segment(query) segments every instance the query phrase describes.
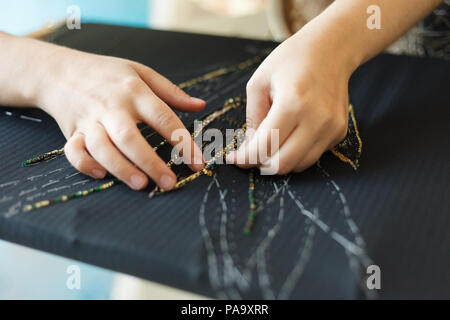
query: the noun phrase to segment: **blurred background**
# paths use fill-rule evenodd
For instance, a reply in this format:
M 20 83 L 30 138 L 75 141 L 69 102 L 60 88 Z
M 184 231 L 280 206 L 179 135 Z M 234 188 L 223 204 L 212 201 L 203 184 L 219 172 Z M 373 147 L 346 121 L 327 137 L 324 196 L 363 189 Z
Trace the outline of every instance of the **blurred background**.
M 236 36 L 269 39 L 280 36 L 279 30 L 269 30 L 273 19 L 268 19 L 268 11 L 275 11 L 283 1 L 261 0 L 135 0 L 131 1 L 119 0 L 18 0 L 15 1 L 0 0 L 0 30 L 19 35 L 26 35 L 37 30 L 54 27 L 61 23 L 68 17 L 67 8 L 72 5 L 78 6 L 81 10 L 81 17 L 83 22 L 91 22 L 126 25 L 131 26 L 178 30 Z

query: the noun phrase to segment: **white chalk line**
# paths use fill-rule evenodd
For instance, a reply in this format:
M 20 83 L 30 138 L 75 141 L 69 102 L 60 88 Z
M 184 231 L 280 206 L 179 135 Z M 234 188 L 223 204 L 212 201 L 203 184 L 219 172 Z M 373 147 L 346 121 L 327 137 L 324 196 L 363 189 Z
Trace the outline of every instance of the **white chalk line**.
M 324 169 L 320 163 L 317 163 L 317 168 L 319 168 L 324 178 L 325 178 L 331 183 L 333 194 L 338 196 L 338 198 L 342 206 L 342 210 L 346 222 L 355 239 L 355 241 L 361 249 L 361 253 L 357 255 L 350 251 L 345 251 L 349 259 L 349 265 L 358 279 L 358 282 L 360 287 L 368 299 L 374 299 L 377 297 L 377 293 L 373 290 L 368 290 L 365 280 L 367 278 L 362 276 L 363 272 L 365 275 L 365 270 L 360 271 L 360 265 L 367 269 L 367 267 L 374 264 L 373 260 L 369 256 L 366 251 L 366 244 L 356 224 L 351 216 L 351 212 L 346 199 L 338 184 L 332 179 L 330 174 Z
M 221 289 L 221 283 L 219 275 L 218 266 L 218 260 L 214 250 L 214 248 L 211 237 L 206 224 L 205 215 L 205 210 L 206 204 L 208 200 L 209 193 L 214 183 L 214 180 L 209 184 L 203 197 L 199 211 L 199 223 L 207 255 L 208 269 L 208 274 L 210 283 L 213 289 L 221 295 L 225 295 Z

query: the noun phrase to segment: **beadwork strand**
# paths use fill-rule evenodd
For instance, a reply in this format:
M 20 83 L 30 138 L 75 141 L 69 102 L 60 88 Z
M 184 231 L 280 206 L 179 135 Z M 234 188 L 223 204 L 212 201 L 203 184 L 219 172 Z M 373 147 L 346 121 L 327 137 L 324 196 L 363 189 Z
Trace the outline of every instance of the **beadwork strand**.
M 205 168 L 177 182 L 175 186 L 171 191 L 167 191 L 157 186 L 149 195 L 150 198 L 153 198 L 154 196 L 179 189 L 184 186 L 188 183 L 196 179 L 202 175 L 212 176 L 212 169 L 215 167 L 217 160 L 227 155 L 229 151 L 233 151 L 236 150 L 237 142 L 242 139 L 244 134 L 246 130 L 246 124 L 244 124 L 242 128 L 229 144 L 222 150 L 216 153 L 213 158 L 205 164 Z
M 198 77 L 179 84 L 178 86 L 182 89 L 188 88 L 198 84 L 205 81 L 225 75 L 231 73 L 244 70 L 262 61 L 262 57 L 256 56 L 240 63 L 232 66 L 221 68 Z
M 248 218 L 244 231 L 245 234 L 250 235 L 253 228 L 256 216 L 256 204 L 254 190 L 255 190 L 254 175 L 255 174 L 254 169 L 251 169 L 249 173 L 249 187 L 248 191 L 249 209 L 249 214 Z
M 237 97 L 228 99 L 225 103 L 222 109 L 216 111 L 207 116 L 203 119 L 198 127 L 191 135 L 195 139 L 202 131 L 202 130 L 212 122 L 217 119 L 231 110 L 241 106 L 246 102 L 246 98 Z M 208 168 L 206 164 L 204 169 L 200 171 L 195 173 L 187 178 L 180 181 L 176 184 L 174 189 L 176 189 L 190 181 L 186 181 L 181 185 L 179 185 L 180 182 L 185 180 L 189 178 L 191 181 L 199 176 L 203 174 L 209 175 L 213 173 L 209 172 L 211 168 Z M 166 192 L 157 186 L 149 193 L 149 197 L 151 198 L 160 193 Z M 176 159 L 171 159 L 167 164 L 170 169 L 174 163 Z
M 29 211 L 49 206 L 54 204 L 61 203 L 77 198 L 84 197 L 97 192 L 103 191 L 112 187 L 121 181 L 117 179 L 114 179 L 110 181 L 99 186 L 90 188 L 88 189 L 79 191 L 68 195 L 64 195 L 48 200 L 40 201 L 30 205 L 26 205 L 24 209 L 25 211 Z
M 63 148 L 61 149 L 60 149 L 49 152 L 43 154 L 28 160 L 24 161 L 22 164 L 23 167 L 27 167 L 41 162 L 48 161 L 55 158 L 56 157 L 64 154 L 64 148 Z

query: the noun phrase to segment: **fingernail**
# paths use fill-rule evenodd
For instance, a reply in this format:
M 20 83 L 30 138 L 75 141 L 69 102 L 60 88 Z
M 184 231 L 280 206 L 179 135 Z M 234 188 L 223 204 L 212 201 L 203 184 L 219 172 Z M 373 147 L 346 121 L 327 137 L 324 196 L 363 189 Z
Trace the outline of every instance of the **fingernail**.
M 271 161 L 267 161 L 267 162 L 263 164 L 259 167 L 261 176 L 262 175 L 276 175 L 278 171 L 279 168 L 278 163 L 273 162 Z
M 173 176 L 165 174 L 165 175 L 162 176 L 160 180 L 160 187 L 161 187 L 165 190 L 170 190 L 174 187 L 176 183 L 176 179 L 173 178 Z
M 198 98 L 192 97 L 190 97 L 191 102 L 192 102 L 196 104 L 202 104 L 207 103 L 203 100 Z
M 140 175 L 132 175 L 130 181 L 131 185 L 136 189 L 140 189 L 144 187 L 146 182 L 146 179 Z
M 93 169 L 92 174 L 95 178 L 99 179 L 104 178 L 105 174 L 105 172 L 103 170 L 99 169 Z

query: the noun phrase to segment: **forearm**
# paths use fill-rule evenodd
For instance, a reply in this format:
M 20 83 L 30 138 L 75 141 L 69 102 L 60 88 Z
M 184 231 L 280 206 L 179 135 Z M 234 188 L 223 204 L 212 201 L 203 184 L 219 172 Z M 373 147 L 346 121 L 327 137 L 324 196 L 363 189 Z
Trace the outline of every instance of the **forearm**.
M 17 37 L 0 32 L 0 105 L 17 106 L 38 106 L 42 90 L 49 85 L 49 74 L 52 58 L 60 48 L 54 45 L 31 39 L 21 37 Z
M 333 53 L 332 57 L 346 64 L 351 73 L 360 65 L 374 56 L 387 47 L 418 22 L 430 13 L 443 0 L 337 0 L 314 20 L 293 36 L 302 38 L 306 37 L 315 38 L 310 44 L 318 50 L 328 50 Z M 366 11 L 372 4 L 380 7 L 380 29 L 372 29 L 368 27 L 368 20 L 371 14 Z

